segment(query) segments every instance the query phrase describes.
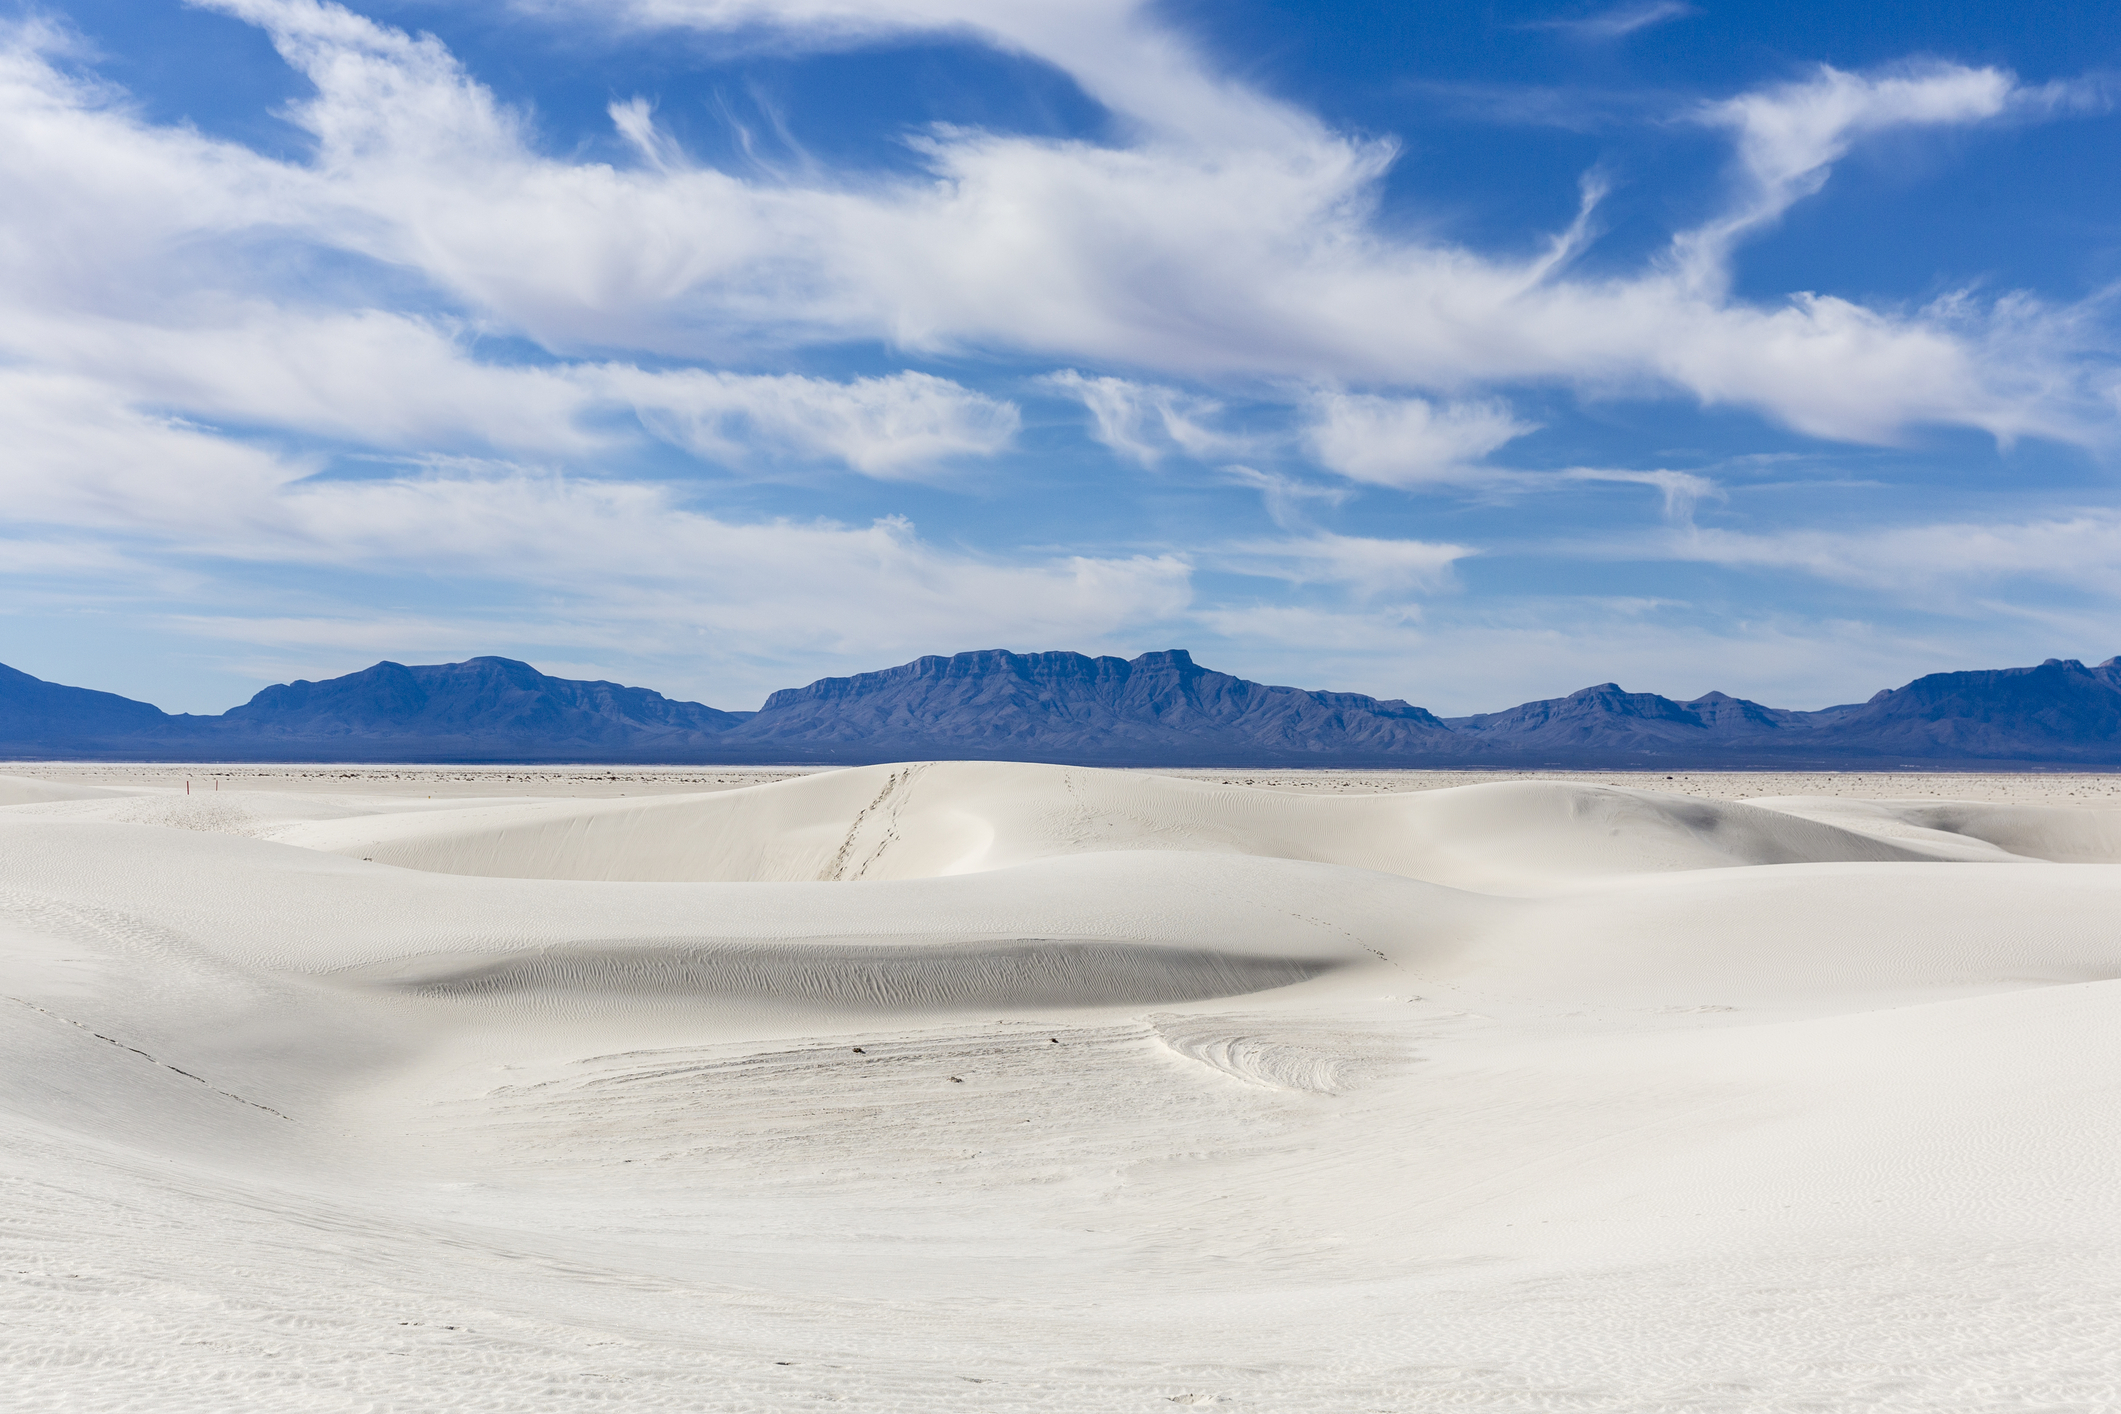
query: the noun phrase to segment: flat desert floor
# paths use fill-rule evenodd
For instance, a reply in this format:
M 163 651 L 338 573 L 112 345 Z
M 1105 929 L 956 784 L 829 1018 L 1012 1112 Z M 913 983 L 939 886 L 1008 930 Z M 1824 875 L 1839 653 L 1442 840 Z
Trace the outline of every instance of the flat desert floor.
M 2121 777 L 1139 771 L 935 762 L 841 770 L 25 765 L 0 781 L 0 1408 L 47 1411 L 1155 1411 L 2109 1411 L 2121 1398 Z

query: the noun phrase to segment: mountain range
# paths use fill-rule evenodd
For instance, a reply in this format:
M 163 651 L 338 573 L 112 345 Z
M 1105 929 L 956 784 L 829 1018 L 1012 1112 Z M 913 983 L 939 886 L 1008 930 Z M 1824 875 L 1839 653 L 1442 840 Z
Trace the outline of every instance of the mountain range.
M 490 656 L 425 667 L 386 662 L 338 678 L 273 685 L 219 716 L 175 715 L 114 694 L 54 684 L 0 665 L 0 757 L 143 760 L 851 764 L 907 759 L 1000 759 L 1143 766 L 1835 767 L 1849 765 L 2121 766 L 2121 658 L 2094 665 L 2054 658 L 2034 667 L 1932 674 L 1857 703 L 1806 711 L 1773 708 L 1716 692 L 1685 702 L 1605 684 L 1492 713 L 1446 719 L 1401 700 L 1264 685 L 1201 667 L 1182 649 L 1122 658 L 993 650 L 937 657 L 773 693 L 758 712 L 726 711 L 634 687 L 551 677 L 522 662 Z

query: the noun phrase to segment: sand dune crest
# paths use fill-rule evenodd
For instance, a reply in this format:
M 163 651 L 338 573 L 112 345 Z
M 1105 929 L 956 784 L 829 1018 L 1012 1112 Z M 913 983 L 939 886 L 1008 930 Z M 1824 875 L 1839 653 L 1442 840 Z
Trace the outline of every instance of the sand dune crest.
M 1494 892 L 1540 892 L 1561 880 L 1612 874 L 1802 862 L 1907 861 L 1941 857 L 1934 851 L 1787 812 L 1600 786 L 1518 781 L 1420 793 L 1337 798 L 1300 797 L 1138 773 L 1029 765 L 956 762 L 862 768 L 714 794 L 651 800 L 515 804 L 290 826 L 274 833 L 282 841 L 428 871 L 501 877 L 662 881 L 877 881 L 977 872 L 1063 855 L 1117 851 L 1223 852 L 1337 864 Z

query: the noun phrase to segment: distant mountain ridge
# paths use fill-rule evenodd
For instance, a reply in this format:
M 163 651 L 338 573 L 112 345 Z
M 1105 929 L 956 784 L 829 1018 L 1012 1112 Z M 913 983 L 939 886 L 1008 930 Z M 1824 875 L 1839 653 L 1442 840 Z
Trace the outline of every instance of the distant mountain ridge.
M 1559 698 L 1528 702 L 1502 712 L 1446 720 L 1446 724 L 1464 735 L 1525 749 L 1574 750 L 1591 748 L 1654 751 L 1675 745 L 1767 740 L 1786 734 L 1810 731 L 1821 714 L 1770 708 L 1715 691 L 1689 702 L 1677 702 L 1654 694 L 1628 693 L 1613 683 L 1605 683 Z
M 1182 649 L 1131 658 L 989 650 L 923 658 L 893 668 L 776 691 L 757 713 L 725 711 L 631 686 L 551 677 L 522 662 L 491 656 L 422 667 L 386 662 L 335 679 L 274 685 L 220 716 L 174 715 L 118 695 L 53 684 L 0 665 L 0 756 L 97 759 L 854 764 L 895 759 L 1007 759 L 1143 766 L 1831 767 L 1896 763 L 2121 766 L 2121 657 L 2092 666 L 2055 658 L 2033 667 L 1932 674 L 1859 703 L 1808 711 L 1775 708 L 1714 692 L 1683 702 L 1606 683 L 1497 712 L 1445 719 L 1402 700 L 1261 684 L 1201 667 Z
M 110 693 L 50 683 L 0 664 L 0 746 L 12 742 L 64 741 L 154 732 L 171 719 L 154 706 Z
M 556 679 L 516 660 L 480 656 L 460 663 L 409 667 L 389 660 L 338 678 L 271 686 L 219 716 L 172 715 L 131 699 L 47 683 L 0 666 L 0 754 L 196 760 L 439 760 L 443 761 L 700 759 L 721 735 L 753 714 L 670 700 L 652 691 L 609 682 Z
M 524 662 L 480 656 L 461 663 L 410 667 L 387 661 L 341 678 L 268 687 L 218 719 L 227 726 L 281 738 L 366 740 L 408 737 L 465 744 L 527 740 L 602 745 L 639 745 L 645 738 L 672 745 L 694 745 L 719 736 L 751 715 L 668 699 L 653 691 L 601 681 L 579 681 L 549 677 Z
M 1184 649 L 1148 653 L 1131 660 L 1058 652 L 1024 655 L 991 650 L 948 657 L 926 657 L 896 668 L 775 692 L 752 720 L 729 732 L 725 742 L 776 746 L 808 755 L 852 748 L 889 757 L 969 753 L 1011 759 L 1055 756 L 1221 760 L 1407 753 L 1452 740 L 1451 730 L 1432 713 L 1401 701 L 1263 685 L 1199 667 Z

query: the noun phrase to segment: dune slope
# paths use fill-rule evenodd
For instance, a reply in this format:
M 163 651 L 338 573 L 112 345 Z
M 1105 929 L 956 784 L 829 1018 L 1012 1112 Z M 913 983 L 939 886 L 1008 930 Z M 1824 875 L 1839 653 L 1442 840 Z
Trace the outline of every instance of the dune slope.
M 2112 1189 L 2121 1129 L 2121 875 L 2109 816 L 2073 809 L 1784 798 L 1746 805 L 1543 781 L 1345 799 L 1065 768 L 943 763 L 850 770 L 711 795 L 518 801 L 13 787 L 0 809 L 0 1164 L 10 1198 L 0 1232 L 0 1408 L 106 1410 L 1160 1410 L 2098 1410 L 2121 1395 L 2121 1208 Z
M 1615 874 L 1798 862 L 1909 861 L 1942 857 L 1931 847 L 1743 803 L 1698 801 L 1621 788 L 1531 781 L 1397 795 L 1302 797 L 1146 774 L 1044 765 L 952 762 L 858 768 L 714 794 L 629 801 L 515 803 L 294 825 L 273 834 L 285 842 L 421 870 L 500 877 L 655 881 L 905 880 L 981 871 L 1065 855 L 1127 851 L 1237 854 L 1327 863 L 1502 893 L 1545 891 L 1560 882 Z

